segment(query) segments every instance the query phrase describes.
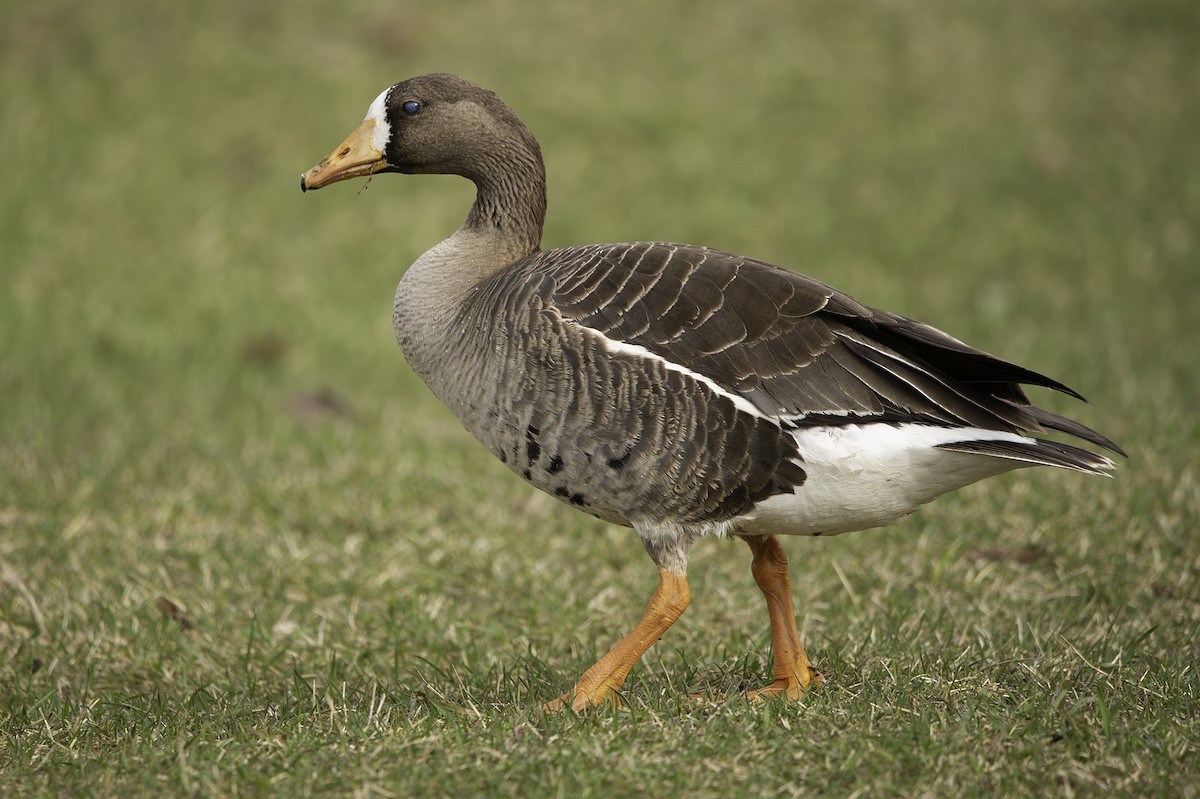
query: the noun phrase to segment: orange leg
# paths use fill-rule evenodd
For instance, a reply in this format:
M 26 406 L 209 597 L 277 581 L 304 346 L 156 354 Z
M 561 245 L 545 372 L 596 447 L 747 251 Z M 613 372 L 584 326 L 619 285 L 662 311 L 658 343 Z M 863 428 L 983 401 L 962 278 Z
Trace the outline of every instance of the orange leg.
M 784 697 L 798 700 L 811 684 L 824 682 L 824 677 L 814 670 L 807 656 L 796 627 L 792 601 L 787 557 L 775 536 L 744 537 L 753 552 L 752 574 L 766 601 L 773 639 L 774 683 L 746 695 L 754 702 L 767 698 Z
M 659 569 L 660 583 L 650 600 L 645 615 L 638 625 L 581 677 L 573 690 L 546 705 L 546 710 L 560 710 L 568 704 L 577 712 L 589 707 L 609 703 L 619 706 L 618 690 L 622 687 L 632 667 L 681 615 L 689 604 L 690 591 L 686 576 Z

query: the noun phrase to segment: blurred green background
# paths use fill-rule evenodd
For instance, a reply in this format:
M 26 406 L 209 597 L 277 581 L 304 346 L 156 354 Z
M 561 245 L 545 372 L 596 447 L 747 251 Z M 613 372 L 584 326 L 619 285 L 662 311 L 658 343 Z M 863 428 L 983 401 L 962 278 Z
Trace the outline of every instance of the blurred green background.
M 1196 327 L 1200 314 L 1200 6 L 1188 0 L 561 3 L 508 0 L 317 3 L 16 0 L 0 7 L 0 778 L 22 796 L 80 791 L 237 795 L 267 790 L 395 795 L 663 792 L 724 796 L 752 790 L 961 794 L 961 788 L 1195 792 L 1197 677 L 1200 363 Z M 557 695 L 639 616 L 654 576 L 633 534 L 579 515 L 522 485 L 478 447 L 407 369 L 390 333 L 390 298 L 405 266 L 461 223 L 473 194 L 462 179 L 384 176 L 302 196 L 297 178 L 350 132 L 381 88 L 423 71 L 455 71 L 500 93 L 540 138 L 550 178 L 545 246 L 650 238 L 728 248 L 799 270 L 1077 387 L 1094 405 L 1039 395 L 1038 401 L 1097 427 L 1131 452 L 1113 482 L 1029 471 L 960 492 L 889 531 L 788 544 L 809 647 L 831 686 L 801 707 L 691 711 L 686 691 L 735 694 L 767 678 L 766 621 L 740 545 L 706 541 L 693 560 L 694 607 L 631 679 L 626 714 L 543 720 L 536 703 Z

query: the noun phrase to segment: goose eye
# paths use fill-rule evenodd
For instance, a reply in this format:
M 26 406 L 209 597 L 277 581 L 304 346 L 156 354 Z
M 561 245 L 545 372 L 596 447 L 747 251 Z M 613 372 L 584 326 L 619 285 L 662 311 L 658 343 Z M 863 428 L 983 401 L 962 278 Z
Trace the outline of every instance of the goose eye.
M 417 114 L 422 106 L 418 101 L 410 100 L 403 103 L 401 106 L 402 111 L 407 115 L 412 116 Z

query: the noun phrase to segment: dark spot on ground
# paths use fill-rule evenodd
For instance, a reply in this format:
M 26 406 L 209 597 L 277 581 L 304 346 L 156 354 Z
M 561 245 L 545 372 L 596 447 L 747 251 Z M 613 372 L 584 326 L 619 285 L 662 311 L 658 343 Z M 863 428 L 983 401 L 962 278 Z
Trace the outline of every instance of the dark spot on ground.
M 174 621 L 184 630 L 189 630 L 195 625 L 183 608 L 164 596 L 159 596 L 156 601 L 156 606 L 164 616 Z
M 977 560 L 983 560 L 995 562 L 1011 562 L 1023 565 L 1031 564 L 1045 557 L 1048 553 L 1042 548 L 1036 545 L 1010 548 L 1001 547 L 984 550 L 973 550 L 968 552 L 967 557 Z
M 313 424 L 325 418 L 353 421 L 357 418 L 351 405 L 341 394 L 327 387 L 321 387 L 316 389 L 295 394 L 288 400 L 288 410 L 304 424 Z
M 273 333 L 264 333 L 248 340 L 244 343 L 242 351 L 243 358 L 248 362 L 260 365 L 272 364 L 281 360 L 286 353 L 289 345 L 288 340 L 281 335 Z

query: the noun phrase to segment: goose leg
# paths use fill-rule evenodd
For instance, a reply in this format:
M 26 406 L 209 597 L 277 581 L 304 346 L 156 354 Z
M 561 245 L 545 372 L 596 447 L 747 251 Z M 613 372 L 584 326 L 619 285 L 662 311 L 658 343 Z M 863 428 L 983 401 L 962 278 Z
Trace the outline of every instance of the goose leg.
M 807 656 L 796 627 L 791 595 L 787 556 L 775 536 L 746 536 L 745 540 L 753 552 L 752 574 L 766 601 L 772 634 L 774 665 L 774 682 L 764 688 L 749 692 L 746 696 L 752 701 L 781 697 L 796 700 L 814 683 L 820 684 L 824 679 L 820 673 L 814 670 Z
M 610 703 L 619 707 L 620 701 L 617 694 L 633 666 L 679 617 L 689 604 L 690 590 L 686 576 L 660 568 L 660 582 L 650 600 L 644 616 L 638 625 L 583 675 L 572 691 L 545 705 L 546 710 L 559 710 L 569 705 L 577 712 L 589 707 Z

